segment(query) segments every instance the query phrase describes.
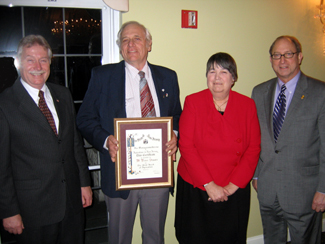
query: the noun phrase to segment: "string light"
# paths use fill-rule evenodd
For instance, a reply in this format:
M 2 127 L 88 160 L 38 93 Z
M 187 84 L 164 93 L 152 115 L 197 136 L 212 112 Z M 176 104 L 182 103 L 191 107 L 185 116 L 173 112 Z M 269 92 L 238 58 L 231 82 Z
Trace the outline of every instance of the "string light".
M 66 34 L 72 34 L 73 32 L 73 30 L 79 29 L 87 29 L 87 31 L 94 32 L 98 32 L 98 30 L 101 26 L 101 20 L 98 21 L 94 19 L 90 19 L 76 18 L 78 19 L 65 20 L 64 24 L 65 26 L 65 30 Z M 53 22 L 54 26 L 51 30 L 52 34 L 54 35 L 61 34 L 63 30 L 63 21 L 55 21 Z

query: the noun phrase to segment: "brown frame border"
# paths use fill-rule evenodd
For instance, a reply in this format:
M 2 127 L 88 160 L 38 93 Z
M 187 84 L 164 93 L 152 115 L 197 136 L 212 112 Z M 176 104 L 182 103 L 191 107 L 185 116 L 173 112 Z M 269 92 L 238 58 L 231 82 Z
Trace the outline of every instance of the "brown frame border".
M 135 179 L 129 180 L 127 178 L 127 168 L 126 164 L 121 162 L 126 162 L 126 157 L 127 151 L 125 145 L 125 136 L 126 130 L 147 129 L 155 129 L 159 128 L 162 129 L 162 148 L 166 148 L 164 146 L 167 142 L 171 140 L 172 134 L 173 122 L 172 117 L 153 117 L 148 118 L 114 118 L 114 132 L 115 136 L 119 142 L 119 151 L 118 149 L 115 165 L 116 191 L 123 190 L 141 189 L 150 188 L 169 187 L 173 187 L 174 181 L 174 176 L 173 161 L 171 156 L 168 156 L 168 152 L 162 151 L 162 170 L 163 174 L 162 177 L 156 178 Z

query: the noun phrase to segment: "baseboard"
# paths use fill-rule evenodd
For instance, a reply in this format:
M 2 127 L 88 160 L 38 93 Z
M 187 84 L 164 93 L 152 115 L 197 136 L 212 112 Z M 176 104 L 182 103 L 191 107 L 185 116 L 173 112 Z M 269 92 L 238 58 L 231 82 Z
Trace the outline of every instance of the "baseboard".
M 263 239 L 263 235 L 261 235 L 257 236 L 251 237 L 247 239 L 247 244 L 262 244 L 264 243 Z

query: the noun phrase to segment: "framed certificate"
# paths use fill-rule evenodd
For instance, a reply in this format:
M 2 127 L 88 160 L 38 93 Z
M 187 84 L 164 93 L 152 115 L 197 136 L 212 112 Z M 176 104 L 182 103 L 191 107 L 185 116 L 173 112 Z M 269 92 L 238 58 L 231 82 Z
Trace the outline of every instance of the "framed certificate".
M 115 164 L 116 190 L 125 190 L 151 188 L 164 187 L 173 187 L 173 175 L 174 171 L 172 158 L 167 153 L 165 144 L 171 140 L 173 124 L 172 123 L 172 117 L 149 117 L 147 118 L 114 118 L 114 124 L 115 136 L 119 142 L 119 148 Z

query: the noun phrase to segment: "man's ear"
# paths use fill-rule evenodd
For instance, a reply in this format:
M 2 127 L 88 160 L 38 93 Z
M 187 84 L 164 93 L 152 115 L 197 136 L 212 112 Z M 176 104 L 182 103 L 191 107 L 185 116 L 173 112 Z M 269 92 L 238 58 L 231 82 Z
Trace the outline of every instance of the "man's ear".
M 148 52 L 151 52 L 152 48 L 152 42 L 151 40 L 149 44 L 148 42 L 147 48 Z

